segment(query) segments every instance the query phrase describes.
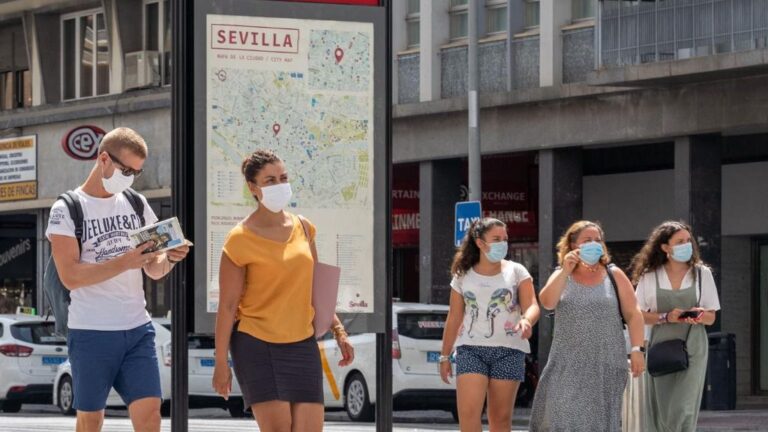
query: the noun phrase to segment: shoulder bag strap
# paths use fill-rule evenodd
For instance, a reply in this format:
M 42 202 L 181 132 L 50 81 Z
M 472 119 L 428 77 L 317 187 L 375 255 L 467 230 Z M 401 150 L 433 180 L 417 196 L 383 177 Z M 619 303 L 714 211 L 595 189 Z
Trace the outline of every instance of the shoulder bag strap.
M 694 272 L 694 276 L 696 280 L 694 284 L 697 290 L 697 298 L 696 307 L 699 307 L 700 303 L 701 293 L 702 295 L 701 286 L 701 267 L 697 265 L 696 268 L 696 272 Z M 694 325 L 694 324 L 690 324 L 686 336 L 686 342 Z
M 310 238 L 309 230 L 308 228 L 306 219 L 302 215 L 298 215 L 299 220 L 302 225 L 305 237 L 310 246 L 311 251 L 314 262 L 318 262 L 317 252 L 316 247 L 314 240 Z
M 615 293 L 618 309 L 618 311 L 622 321 L 622 328 L 626 321 L 623 314 L 621 307 L 621 301 L 618 289 L 617 283 L 613 274 L 613 270 L 616 266 L 612 263 L 609 263 L 606 267 L 607 274 Z
M 82 245 L 83 229 L 84 215 L 82 205 L 77 194 L 72 191 L 67 191 L 57 198 L 64 201 L 74 225 L 75 231 L 75 236 L 77 240 L 80 251 L 82 254 Z

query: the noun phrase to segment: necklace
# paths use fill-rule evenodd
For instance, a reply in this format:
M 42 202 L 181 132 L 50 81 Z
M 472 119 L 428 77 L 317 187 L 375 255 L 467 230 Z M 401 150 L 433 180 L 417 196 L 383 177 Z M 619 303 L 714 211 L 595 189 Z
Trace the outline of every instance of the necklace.
M 597 272 L 599 265 L 600 264 L 596 264 L 592 266 L 585 264 L 587 263 L 581 262 L 580 261 L 580 265 L 581 265 L 587 269 L 589 271 L 593 273 Z

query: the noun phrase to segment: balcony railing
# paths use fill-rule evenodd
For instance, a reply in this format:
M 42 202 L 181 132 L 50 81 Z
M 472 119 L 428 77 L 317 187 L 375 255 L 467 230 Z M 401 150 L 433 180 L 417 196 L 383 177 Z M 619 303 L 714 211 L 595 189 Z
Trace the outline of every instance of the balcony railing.
M 725 53 L 768 48 L 768 0 L 649 0 L 637 1 L 615 0 L 600 0 L 597 45 L 600 66 L 609 67 L 682 59 Z

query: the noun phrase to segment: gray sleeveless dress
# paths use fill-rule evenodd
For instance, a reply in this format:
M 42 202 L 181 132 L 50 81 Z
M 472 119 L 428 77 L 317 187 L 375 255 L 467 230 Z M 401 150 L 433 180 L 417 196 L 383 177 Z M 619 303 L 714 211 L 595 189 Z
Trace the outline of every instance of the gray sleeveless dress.
M 555 311 L 555 327 L 550 355 L 541 377 L 534 399 L 530 427 L 531 431 L 608 432 L 621 431 L 621 419 L 622 397 L 628 376 L 627 355 L 616 295 L 607 275 L 603 282 L 594 286 L 585 286 L 577 283 L 569 276 L 561 299 Z

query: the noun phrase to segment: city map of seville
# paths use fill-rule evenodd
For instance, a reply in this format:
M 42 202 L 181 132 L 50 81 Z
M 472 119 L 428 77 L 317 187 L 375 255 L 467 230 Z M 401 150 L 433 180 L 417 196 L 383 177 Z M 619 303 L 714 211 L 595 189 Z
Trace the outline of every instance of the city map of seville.
M 373 170 L 373 24 L 367 23 L 210 15 L 207 19 L 207 199 L 208 285 L 207 310 L 214 313 L 218 307 L 218 269 L 222 246 L 230 229 L 255 209 L 256 205 L 240 172 L 241 161 L 258 147 L 275 150 L 286 164 L 294 194 L 287 211 L 307 217 L 317 226 L 317 243 L 320 261 L 342 267 L 337 308 L 338 312 L 373 312 Z

